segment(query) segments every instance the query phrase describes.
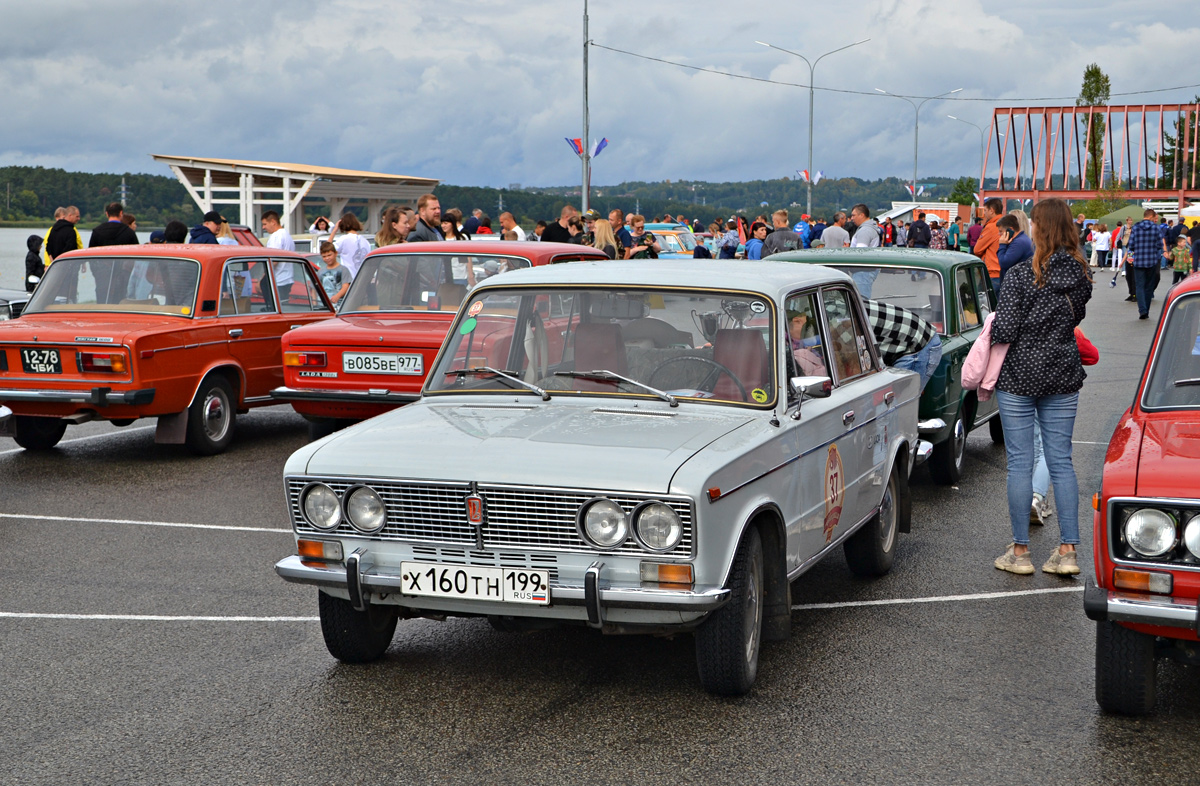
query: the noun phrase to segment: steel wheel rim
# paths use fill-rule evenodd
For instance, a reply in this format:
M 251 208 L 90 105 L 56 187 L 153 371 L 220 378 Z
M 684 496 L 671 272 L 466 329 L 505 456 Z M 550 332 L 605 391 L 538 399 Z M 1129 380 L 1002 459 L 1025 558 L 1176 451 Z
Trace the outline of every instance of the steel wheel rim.
M 757 651 L 759 638 L 761 609 L 760 595 L 761 577 L 761 557 L 751 562 L 748 580 L 748 586 L 745 610 L 745 623 L 748 628 L 748 634 L 746 638 L 745 657 L 748 664 L 753 663 Z
M 955 423 L 953 439 L 954 441 L 954 458 L 956 467 L 961 468 L 965 453 L 965 429 L 961 415 Z
M 897 521 L 894 488 L 894 478 L 891 478 L 885 488 L 885 492 L 880 507 L 879 514 L 881 526 L 881 543 L 882 549 L 885 553 L 890 552 L 894 545 L 897 529 Z
M 206 437 L 215 442 L 220 441 L 225 435 L 229 426 L 229 403 L 222 390 L 214 389 L 205 397 L 202 409 L 203 426 Z

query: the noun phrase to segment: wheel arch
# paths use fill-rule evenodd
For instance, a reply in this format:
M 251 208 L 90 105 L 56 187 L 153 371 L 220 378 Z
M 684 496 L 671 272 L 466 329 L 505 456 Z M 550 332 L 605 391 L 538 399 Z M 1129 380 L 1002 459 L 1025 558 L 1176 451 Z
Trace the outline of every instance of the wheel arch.
M 245 372 L 240 366 L 234 363 L 227 362 L 212 365 L 202 374 L 194 389 L 188 403 L 188 409 L 192 406 L 207 380 L 214 375 L 223 376 L 233 389 L 238 408 L 242 406 L 245 387 Z
M 781 510 L 775 502 L 763 502 L 753 509 L 747 517 L 737 540 L 738 545 L 752 527 L 758 531 L 762 545 L 764 565 L 763 589 L 764 597 L 763 622 L 763 635 L 766 640 L 784 640 L 790 636 L 791 624 L 791 596 L 787 562 L 787 539 L 785 521 Z M 725 583 L 729 581 L 727 573 Z

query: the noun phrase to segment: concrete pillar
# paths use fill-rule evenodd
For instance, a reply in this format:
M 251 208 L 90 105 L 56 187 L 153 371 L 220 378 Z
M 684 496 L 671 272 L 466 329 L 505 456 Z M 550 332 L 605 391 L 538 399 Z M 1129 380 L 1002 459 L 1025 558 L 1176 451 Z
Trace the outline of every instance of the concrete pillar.
M 367 222 L 365 227 L 365 231 L 372 235 L 376 234 L 382 226 L 381 215 L 388 202 L 387 200 L 379 199 L 369 199 L 367 205 Z

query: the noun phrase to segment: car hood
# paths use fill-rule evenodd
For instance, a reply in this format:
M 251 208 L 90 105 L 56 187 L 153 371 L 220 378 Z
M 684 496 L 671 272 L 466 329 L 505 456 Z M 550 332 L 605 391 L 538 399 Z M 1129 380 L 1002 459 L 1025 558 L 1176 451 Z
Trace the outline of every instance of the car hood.
M 550 401 L 469 397 L 470 401 L 456 402 L 446 397 L 433 397 L 351 427 L 297 453 L 288 464 L 288 471 L 319 475 L 383 477 L 537 485 L 666 494 L 677 468 L 709 443 L 751 421 L 751 415 L 702 405 L 657 406 L 657 402 L 606 401 L 594 398 Z
M 437 349 L 441 346 L 455 314 L 451 312 L 431 312 L 427 314 L 363 315 L 339 316 L 289 331 L 286 335 L 289 346 L 368 346 L 372 347 L 399 346 Z
M 1187 480 L 1200 474 L 1200 417 L 1190 412 L 1174 412 L 1171 420 L 1150 419 L 1144 424 L 1137 480 L 1137 497 L 1193 497 L 1196 493 L 1194 484 Z

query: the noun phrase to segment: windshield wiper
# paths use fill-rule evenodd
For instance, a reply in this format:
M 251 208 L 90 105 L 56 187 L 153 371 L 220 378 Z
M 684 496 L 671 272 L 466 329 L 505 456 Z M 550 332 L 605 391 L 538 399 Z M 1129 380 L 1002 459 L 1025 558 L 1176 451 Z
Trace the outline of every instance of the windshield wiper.
M 548 401 L 552 398 L 547 391 L 542 388 L 527 382 L 514 375 L 519 372 L 505 370 L 504 371 L 485 366 L 469 369 L 460 369 L 448 372 L 458 377 L 485 373 L 494 375 L 504 379 L 540 396 L 544 401 Z
M 555 372 L 554 376 L 589 379 L 600 381 L 620 382 L 632 385 L 646 391 L 667 402 L 672 407 L 678 407 L 678 400 L 670 394 L 640 382 L 607 370 L 593 370 L 591 371 L 561 371 Z
M 1174 387 L 1189 386 L 1200 385 L 1200 378 L 1190 378 L 1186 379 L 1182 379 L 1174 381 Z

